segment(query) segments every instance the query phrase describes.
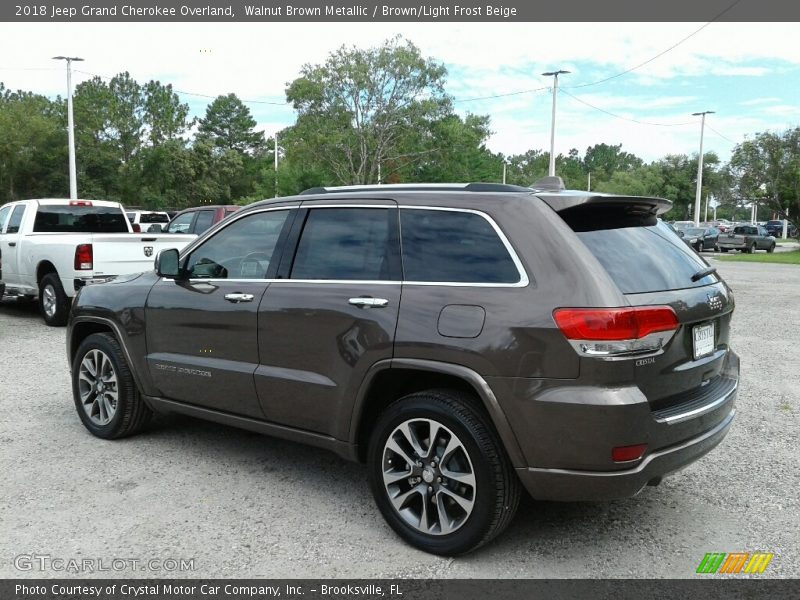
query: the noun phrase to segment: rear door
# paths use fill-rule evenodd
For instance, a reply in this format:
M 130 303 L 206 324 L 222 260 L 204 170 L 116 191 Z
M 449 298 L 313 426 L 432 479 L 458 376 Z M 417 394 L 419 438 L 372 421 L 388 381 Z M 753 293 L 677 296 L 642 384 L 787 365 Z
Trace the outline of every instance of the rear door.
M 151 289 L 146 307 L 147 362 L 152 379 L 163 397 L 234 414 L 262 418 L 253 379 L 259 360 L 257 329 L 259 305 L 272 277 L 277 270 L 278 257 L 296 209 L 283 207 L 250 212 L 232 221 L 181 258 L 188 277 L 180 280 L 162 279 Z
M 277 280 L 270 285 L 260 307 L 258 337 L 261 363 L 256 371 L 256 385 L 263 412 L 270 421 L 344 439 L 350 421 L 341 417 L 350 414 L 353 401 L 368 369 L 379 360 L 391 359 L 401 293 L 397 204 L 386 201 L 363 201 L 345 205 L 305 202 L 296 222 L 292 237 L 297 239 L 293 255 L 284 257 Z

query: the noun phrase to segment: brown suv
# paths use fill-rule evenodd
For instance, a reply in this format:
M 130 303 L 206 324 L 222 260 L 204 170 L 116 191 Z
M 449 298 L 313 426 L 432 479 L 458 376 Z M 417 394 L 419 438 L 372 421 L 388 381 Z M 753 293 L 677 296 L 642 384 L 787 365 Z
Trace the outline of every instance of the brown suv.
M 67 341 L 75 404 L 84 425 L 96 436 L 115 439 L 139 431 L 153 411 L 173 411 L 315 445 L 366 463 L 373 495 L 387 522 L 405 539 L 423 550 L 446 555 L 462 554 L 492 539 L 511 522 L 522 487 L 539 500 L 595 500 L 631 496 L 705 454 L 723 439 L 732 423 L 739 372 L 738 356 L 728 347 L 733 295 L 715 271 L 656 218 L 671 205 L 666 200 L 567 191 L 551 180 L 536 189 L 487 184 L 334 188 L 252 204 L 209 230 L 181 252 L 166 249 L 157 258 L 155 271 L 83 288 L 74 302 Z

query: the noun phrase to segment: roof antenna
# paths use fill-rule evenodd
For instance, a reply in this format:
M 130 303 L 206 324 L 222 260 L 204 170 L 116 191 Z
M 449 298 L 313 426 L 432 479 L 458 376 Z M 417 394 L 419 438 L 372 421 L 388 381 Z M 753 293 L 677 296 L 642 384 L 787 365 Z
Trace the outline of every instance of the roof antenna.
M 530 188 L 536 191 L 561 191 L 566 189 L 562 178 L 558 176 L 547 176 L 538 180 L 531 185 Z

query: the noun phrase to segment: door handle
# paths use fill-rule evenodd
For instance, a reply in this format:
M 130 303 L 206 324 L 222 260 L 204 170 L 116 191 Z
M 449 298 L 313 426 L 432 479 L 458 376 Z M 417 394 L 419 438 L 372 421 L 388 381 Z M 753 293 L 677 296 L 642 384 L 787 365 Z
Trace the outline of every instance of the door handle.
M 10 242 L 7 244 L 11 247 L 15 247 L 16 246 L 16 242 Z
M 254 295 L 250 294 L 242 293 L 229 293 L 224 296 L 225 299 L 230 302 L 235 303 L 250 302 L 254 300 Z
M 363 308 L 377 307 L 384 307 L 388 305 L 388 299 L 381 298 L 361 297 L 358 297 L 349 299 L 349 304 Z

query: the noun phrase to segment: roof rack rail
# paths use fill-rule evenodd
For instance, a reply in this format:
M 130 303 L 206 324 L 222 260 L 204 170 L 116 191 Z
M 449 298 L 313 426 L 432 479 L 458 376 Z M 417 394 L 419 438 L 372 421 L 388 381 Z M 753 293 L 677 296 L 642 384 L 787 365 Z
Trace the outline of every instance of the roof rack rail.
M 531 189 L 526 187 L 507 184 L 477 182 L 468 184 L 460 183 L 416 183 L 406 184 L 360 185 L 325 187 L 313 187 L 302 191 L 300 195 L 353 192 L 422 191 L 455 191 L 478 192 L 525 192 L 530 193 Z
M 562 191 L 566 189 L 565 185 L 561 177 L 557 176 L 546 176 L 531 184 L 530 188 L 536 191 Z

